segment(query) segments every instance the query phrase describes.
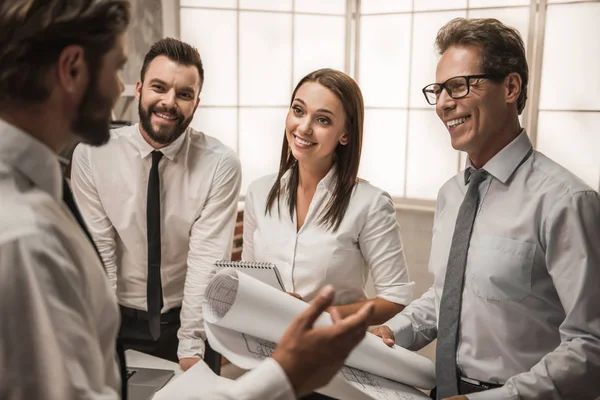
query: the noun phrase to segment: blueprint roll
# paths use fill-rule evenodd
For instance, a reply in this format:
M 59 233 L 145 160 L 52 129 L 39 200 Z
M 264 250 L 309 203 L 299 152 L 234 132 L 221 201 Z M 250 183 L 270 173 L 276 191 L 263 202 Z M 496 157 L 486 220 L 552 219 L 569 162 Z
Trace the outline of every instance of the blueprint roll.
M 243 340 L 245 335 L 272 342 L 277 343 L 296 315 L 307 309 L 308 304 L 287 294 L 265 284 L 244 273 L 232 268 L 228 268 L 218 272 L 207 286 L 203 303 L 206 332 L 212 347 L 243 368 L 252 368 L 252 358 L 257 355 L 248 354 L 247 341 Z M 367 333 L 364 339 L 347 358 L 346 365 L 390 380 L 423 389 L 432 389 L 435 385 L 435 366 L 429 359 L 398 346 L 388 347 L 382 340 L 371 333 Z M 315 322 L 314 326 L 328 326 L 332 324 L 331 316 L 324 312 Z

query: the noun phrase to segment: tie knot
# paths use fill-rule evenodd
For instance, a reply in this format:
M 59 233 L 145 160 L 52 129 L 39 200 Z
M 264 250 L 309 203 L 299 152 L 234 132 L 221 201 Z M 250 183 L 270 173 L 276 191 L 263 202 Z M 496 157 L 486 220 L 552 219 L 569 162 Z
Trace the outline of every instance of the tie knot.
M 163 155 L 163 153 L 155 150 L 156 151 L 152 151 L 152 165 L 154 166 L 158 165 L 159 162 Z
M 485 179 L 488 174 L 484 169 L 480 169 L 473 171 L 470 175 L 470 180 L 469 184 L 472 185 L 478 185 Z

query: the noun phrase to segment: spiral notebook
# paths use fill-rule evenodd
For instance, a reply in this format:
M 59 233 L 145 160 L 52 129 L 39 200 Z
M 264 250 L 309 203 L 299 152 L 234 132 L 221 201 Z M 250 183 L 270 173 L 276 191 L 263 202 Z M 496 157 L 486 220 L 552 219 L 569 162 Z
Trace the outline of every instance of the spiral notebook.
M 262 282 L 280 290 L 285 291 L 283 281 L 276 266 L 268 262 L 231 261 L 221 260 L 214 263 L 216 268 L 233 268 L 250 276 L 261 281 Z

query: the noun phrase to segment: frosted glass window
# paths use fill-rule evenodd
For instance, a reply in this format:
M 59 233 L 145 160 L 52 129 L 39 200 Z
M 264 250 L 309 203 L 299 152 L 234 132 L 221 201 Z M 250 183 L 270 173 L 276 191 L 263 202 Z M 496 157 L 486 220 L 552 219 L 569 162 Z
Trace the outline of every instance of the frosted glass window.
M 469 0 L 469 7 L 473 8 L 486 7 L 503 7 L 525 5 L 530 5 L 531 0 Z
M 239 7 L 245 9 L 269 10 L 284 11 L 292 11 L 292 0 L 239 0 Z
M 410 98 L 410 107 L 429 107 L 422 93 L 422 88 L 427 85 L 436 81 L 435 75 L 437 64 L 439 58 L 435 48 L 435 40 L 438 30 L 450 20 L 457 17 L 466 17 L 466 11 L 449 11 L 451 12 L 429 13 L 417 13 L 414 17 L 413 40 L 411 63 Z
M 240 12 L 240 61 L 239 65 L 240 87 L 240 105 L 287 105 L 291 87 L 292 34 L 292 14 L 283 14 L 248 12 Z
M 237 8 L 237 0 L 180 0 L 180 6 L 183 7 L 187 6 L 192 7 L 201 7 L 222 8 Z
M 250 108 L 240 109 L 239 154 L 243 171 L 242 178 L 242 194 L 246 193 L 247 186 L 255 180 L 265 175 L 277 173 L 278 169 L 285 126 L 285 119 L 289 108 L 277 108 L 268 109 Z
M 329 16 L 321 16 L 295 15 L 294 32 L 294 71 L 293 86 L 309 72 L 322 68 L 331 68 L 343 71 L 345 58 L 345 17 Z M 317 25 L 320 29 L 314 29 Z
M 600 3 L 582 3 L 578 4 L 548 6 L 545 35 L 541 80 L 540 109 L 569 109 L 596 110 L 600 109 L 600 97 L 597 92 L 600 87 L 600 31 Z
M 537 149 L 578 176 L 593 188 L 599 191 L 600 171 L 600 136 L 598 132 L 600 125 L 600 112 L 540 112 L 538 122 Z
M 514 28 L 518 30 L 524 42 L 525 46 L 527 46 L 529 24 L 530 12 L 529 7 L 519 7 L 517 8 L 506 8 L 470 10 L 468 13 L 468 18 L 496 18 L 506 25 Z
M 204 105 L 237 105 L 237 42 L 236 11 L 205 10 L 199 9 L 181 9 L 181 39 L 189 43 L 197 48 L 201 56 L 205 73 L 205 80 L 201 94 L 201 100 Z
M 200 105 L 196 111 L 190 126 L 199 131 L 216 138 L 235 151 L 237 146 L 237 108 L 205 108 Z
M 587 0 L 548 0 L 547 3 L 551 4 L 554 3 L 565 3 L 580 2 L 585 1 Z M 591 2 L 598 1 L 596 0 L 588 0 L 587 1 Z
M 363 136 L 363 146 L 359 173 L 359 177 L 364 179 L 394 196 L 404 197 L 405 167 L 406 128 L 407 110 L 371 110 L 367 109 L 365 115 L 365 122 Z
M 345 15 L 346 11 L 346 0 L 325 0 L 327 1 L 319 0 L 295 0 L 294 4 L 296 12 L 306 12 L 321 13 L 330 14 Z
M 434 111 L 411 110 L 409 116 L 408 154 L 407 173 L 407 197 L 412 198 L 435 200 L 438 192 L 443 184 L 458 172 L 459 153 L 452 148 L 449 133 Z
M 463 9 L 467 8 L 467 0 L 414 0 L 414 11 L 435 10 L 446 10 Z
M 406 107 L 408 102 L 408 75 L 410 59 L 410 44 L 411 16 L 406 14 L 398 15 L 370 16 L 361 17 L 361 26 L 359 64 L 359 82 L 362 89 L 366 106 L 375 107 Z
M 412 11 L 412 6 L 411 1 L 403 0 L 362 0 L 360 4 L 361 9 L 360 12 L 361 14 L 370 13 L 378 13 L 401 12 Z

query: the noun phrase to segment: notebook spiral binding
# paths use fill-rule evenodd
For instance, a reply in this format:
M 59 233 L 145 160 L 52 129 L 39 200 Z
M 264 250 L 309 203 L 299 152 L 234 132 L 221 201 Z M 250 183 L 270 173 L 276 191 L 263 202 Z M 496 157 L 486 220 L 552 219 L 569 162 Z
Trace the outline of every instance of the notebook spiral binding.
M 266 262 L 259 262 L 251 261 L 253 262 L 245 261 L 229 261 L 222 260 L 215 262 L 215 267 L 228 268 L 242 268 L 265 269 L 273 269 L 273 264 Z

